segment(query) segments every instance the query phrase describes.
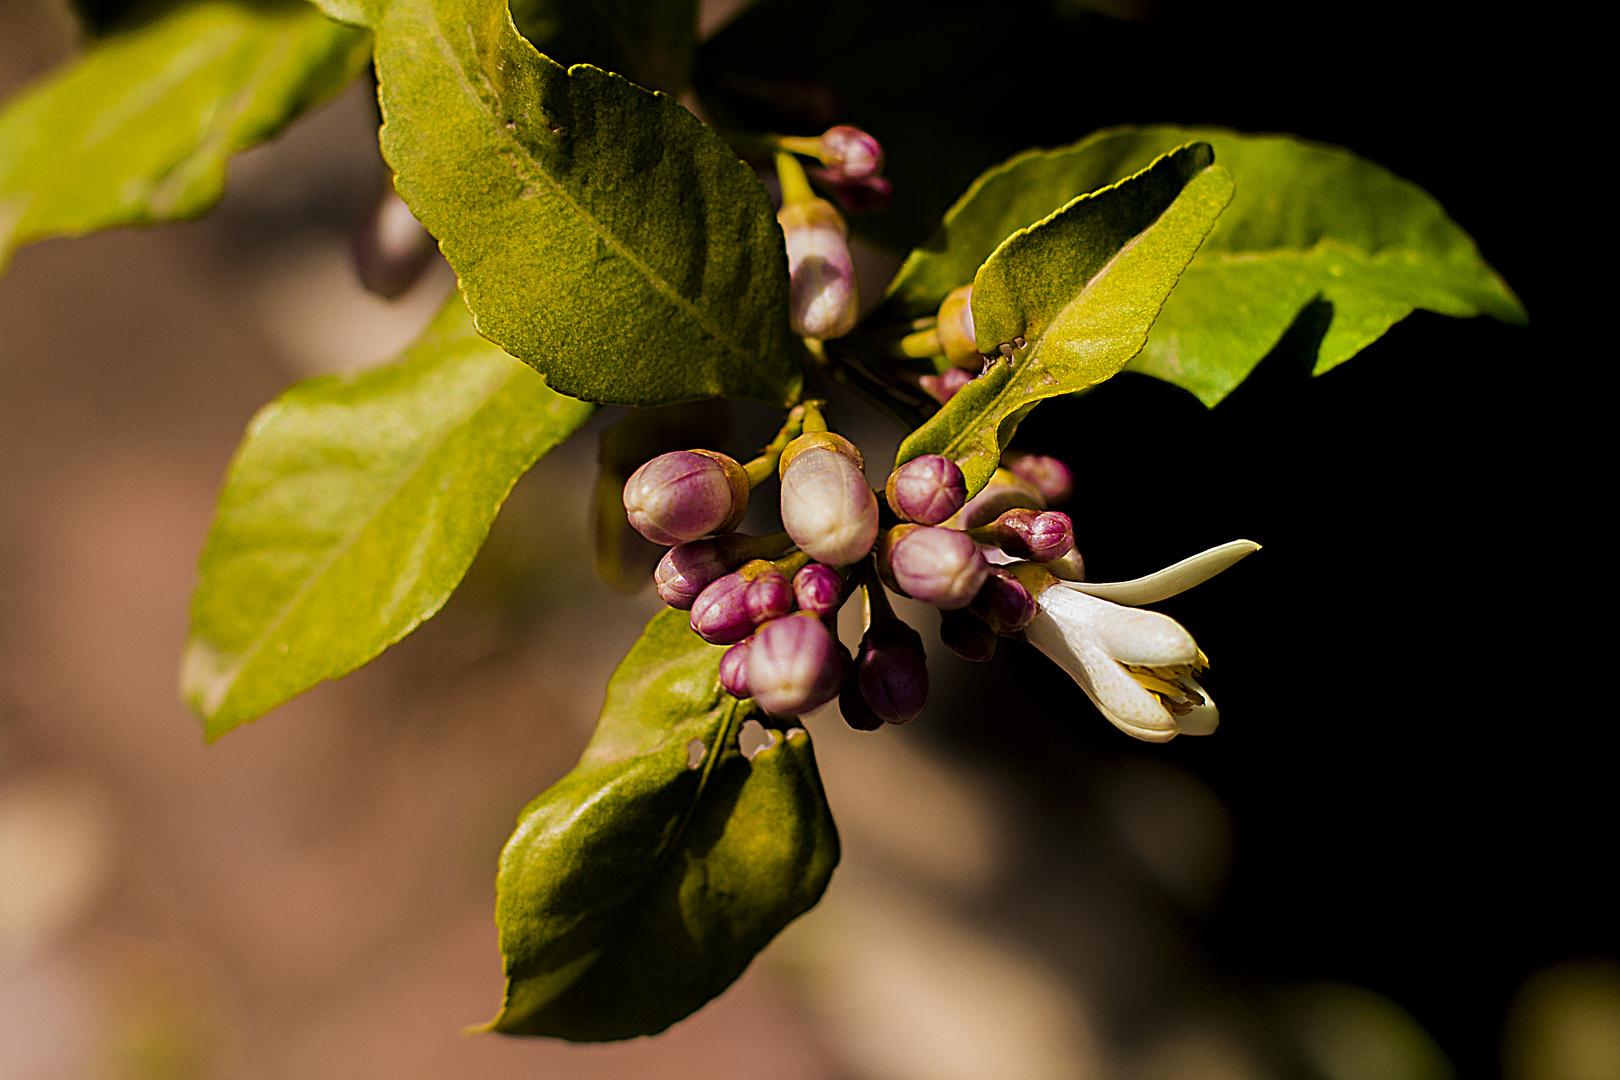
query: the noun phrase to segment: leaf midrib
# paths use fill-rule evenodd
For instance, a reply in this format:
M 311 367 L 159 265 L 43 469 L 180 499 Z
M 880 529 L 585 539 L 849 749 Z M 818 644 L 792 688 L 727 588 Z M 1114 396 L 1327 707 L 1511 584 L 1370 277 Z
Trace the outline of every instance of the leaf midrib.
M 430 17 L 428 21 L 435 40 L 456 72 L 468 96 L 489 123 L 498 140 L 503 140 L 514 149 L 513 159 L 526 163 L 570 208 L 599 238 L 643 275 L 658 293 L 679 310 L 684 311 L 703 330 L 735 356 L 750 363 L 754 356 L 711 323 L 702 311 L 631 251 L 602 223 L 582 207 L 574 197 L 533 158 L 525 145 L 510 132 L 485 107 L 464 64 L 449 41 L 440 20 Z M 476 56 L 476 30 L 471 21 L 463 21 Z M 484 78 L 483 83 L 496 101 L 503 101 L 504 97 L 488 79 Z M 536 50 L 532 50 L 545 62 L 556 63 Z M 511 15 L 507 14 L 507 29 L 511 29 Z M 567 69 L 563 69 L 563 78 L 571 78 Z M 522 177 L 533 182 L 532 174 Z M 528 41 L 517 35 L 525 45 Z

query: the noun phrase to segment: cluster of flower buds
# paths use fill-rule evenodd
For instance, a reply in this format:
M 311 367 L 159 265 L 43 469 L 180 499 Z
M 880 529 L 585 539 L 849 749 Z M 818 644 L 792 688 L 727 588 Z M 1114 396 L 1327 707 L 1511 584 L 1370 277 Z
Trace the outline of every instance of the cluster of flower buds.
M 828 192 L 845 212 L 858 215 L 886 209 L 892 197 L 892 186 L 881 174 L 884 162 L 884 150 L 874 137 L 861 129 L 847 125 L 837 125 L 817 137 L 778 136 L 773 141 L 779 150 L 816 159 L 821 166 L 809 169 L 809 177 L 820 188 Z

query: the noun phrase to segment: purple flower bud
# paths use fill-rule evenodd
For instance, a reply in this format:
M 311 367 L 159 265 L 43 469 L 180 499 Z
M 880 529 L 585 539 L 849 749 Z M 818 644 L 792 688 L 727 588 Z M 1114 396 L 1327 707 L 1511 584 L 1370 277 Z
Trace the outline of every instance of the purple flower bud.
M 936 330 L 942 350 L 951 364 L 977 373 L 983 366 L 983 356 L 978 349 L 971 305 L 972 283 L 951 291 L 939 308 Z
M 920 635 L 903 623 L 893 620 L 880 629 L 876 624 L 862 641 L 855 660 L 856 675 L 862 696 L 875 715 L 890 723 L 900 724 L 915 718 L 922 710 L 928 697 L 928 673 Z
M 885 177 L 873 176 L 856 179 L 847 179 L 830 170 L 812 167 L 806 171 L 817 186 L 832 196 L 842 210 L 855 217 L 879 212 L 888 208 L 892 200 L 893 191 L 892 184 Z
M 719 667 L 719 677 L 721 685 L 726 692 L 740 699 L 750 697 L 747 680 L 747 670 L 748 654 L 752 639 L 750 638 L 731 646 L 722 656 Z
M 926 525 L 938 525 L 959 511 L 966 501 L 965 479 L 957 463 L 945 456 L 929 454 L 912 459 L 892 472 L 887 483 L 886 496 L 889 505 L 901 519 Z
M 982 619 L 996 633 L 1015 633 L 1022 630 L 1033 620 L 1038 610 L 1037 600 L 1013 573 L 1001 567 L 992 567 L 989 575 L 968 610 Z
M 829 701 L 839 692 L 848 657 L 820 619 L 807 613 L 796 613 L 767 623 L 758 630 L 749 647 L 747 661 L 747 684 L 754 698 L 769 712 L 779 715 L 801 715 Z
M 972 381 L 976 377 L 975 373 L 956 367 L 951 367 L 941 374 L 921 376 L 918 381 L 922 389 L 944 405 L 961 389 Z
M 690 621 L 693 630 L 712 644 L 732 644 L 745 638 L 761 623 L 785 614 L 793 608 L 793 591 L 785 577 L 768 561 L 756 558 L 737 570 L 718 579 L 704 589 L 692 606 Z
M 881 173 L 884 159 L 883 149 L 877 140 L 867 132 L 849 125 L 839 125 L 828 129 L 821 137 L 821 160 L 828 168 L 846 179 L 861 179 Z
M 781 474 L 780 512 L 783 526 L 798 547 L 816 561 L 831 566 L 844 566 L 858 561 L 871 550 L 878 532 L 878 505 L 862 471 L 847 455 L 816 445 L 789 458 Z
M 979 527 L 995 521 L 1006 510 L 1018 508 L 1046 509 L 1044 497 L 1036 487 L 1004 469 L 998 469 L 988 484 L 964 506 L 960 512 L 946 523 L 951 527 L 966 529 Z
M 946 610 L 967 607 L 984 582 L 990 568 L 974 540 L 966 534 L 952 529 L 927 526 L 901 525 L 889 531 L 879 551 L 879 567 L 885 578 L 904 594 Z
M 844 582 L 838 573 L 828 566 L 817 563 L 810 563 L 799 570 L 792 582 L 797 605 L 802 610 L 821 617 L 832 615 L 838 610 L 842 596 Z
M 790 324 L 795 334 L 821 341 L 842 336 L 854 329 L 858 308 L 854 267 L 847 243 L 847 227 L 838 212 L 826 201 L 812 198 L 804 202 L 789 202 L 777 213 L 784 231 L 790 275 Z
M 975 532 L 985 534 L 982 539 L 999 547 L 1007 554 L 1016 558 L 1045 562 L 1062 557 L 1073 548 L 1073 532 L 1071 518 L 1061 512 L 1026 509 L 1011 509 L 1000 515 L 993 524 Z
M 984 662 L 993 658 L 996 649 L 997 635 L 986 623 L 967 610 L 942 612 L 940 631 L 942 643 L 956 655 L 965 660 L 976 662 Z
M 1042 494 L 1048 506 L 1055 506 L 1068 500 L 1073 495 L 1073 474 L 1067 465 L 1057 458 L 1041 455 L 1019 453 L 1006 455 L 1003 466 L 1017 476 L 1035 486 Z
M 698 597 L 709 585 L 747 560 L 745 555 L 738 552 L 739 545 L 732 543 L 733 536 L 684 543 L 668 550 L 653 573 L 658 596 L 669 606 L 683 610 L 690 609 Z
M 746 511 L 749 487 L 747 474 L 740 464 L 725 455 L 705 450 L 666 452 L 638 468 L 625 484 L 623 499 L 629 521 L 636 530 L 655 543 L 673 545 L 734 529 Z
M 418 279 L 437 250 L 435 240 L 417 220 L 397 193 L 390 189 L 381 198 L 370 215 L 353 236 L 351 250 L 357 275 L 365 288 L 376 295 L 392 300 L 404 294 Z
M 851 667 L 846 676 L 839 698 L 840 711 L 847 724 L 856 730 L 867 731 L 876 730 L 884 725 L 884 719 L 875 713 L 864 697 L 855 669 Z

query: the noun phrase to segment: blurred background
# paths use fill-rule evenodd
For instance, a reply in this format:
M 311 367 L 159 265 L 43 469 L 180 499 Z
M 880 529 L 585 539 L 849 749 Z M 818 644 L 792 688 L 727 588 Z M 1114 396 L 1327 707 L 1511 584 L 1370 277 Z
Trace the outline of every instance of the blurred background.
M 885 141 L 898 196 L 891 211 L 860 220 L 864 296 L 875 300 L 895 260 L 981 168 L 1024 146 L 1064 144 L 1105 123 L 1165 120 L 1286 131 L 1350 146 L 1436 194 L 1528 304 L 1529 329 L 1415 314 L 1351 363 L 1315 381 L 1282 353 L 1214 411 L 1175 388 L 1126 374 L 1084 399 L 1047 404 L 1023 429 L 1028 448 L 1066 457 L 1082 479 L 1070 512 L 1093 580 L 1128 578 L 1240 535 L 1266 551 L 1164 608 L 1199 636 L 1225 722 L 1216 736 L 1148 747 L 1112 729 L 1055 666 L 1009 642 L 987 667 L 931 650 L 934 704 L 911 726 L 857 734 L 830 707 L 808 719 L 846 852 L 822 905 L 788 929 L 731 991 L 663 1036 L 601 1047 L 460 1034 L 496 1011 L 502 983 L 492 915 L 495 859 L 521 805 L 570 768 L 589 735 L 609 671 L 658 605 L 650 591 L 626 600 L 593 578 L 587 544 L 598 432 L 624 414 L 611 409 L 519 483 L 468 579 L 441 615 L 371 665 L 208 747 L 174 689 L 194 569 L 226 463 L 251 415 L 294 380 L 381 363 L 411 341 L 454 285 L 442 263 L 393 304 L 355 283 L 347 241 L 385 183 L 368 88 L 357 86 L 235 164 L 224 205 L 196 223 L 33 244 L 0 282 L 0 1080 L 769 1077 L 791 1080 L 1610 1080 L 1620 1076 L 1620 956 L 1615 917 L 1616 727 L 1591 650 L 1608 639 L 1592 584 L 1598 398 L 1582 381 L 1599 357 L 1556 238 L 1580 232 L 1574 182 L 1554 191 L 1537 177 L 1557 162 L 1528 72 L 1539 50 L 1534 29 L 1427 6 L 1078 3 L 705 3 L 700 107 L 762 128 L 853 121 Z M 70 56 L 78 30 L 57 0 L 0 0 L 0 95 Z M 880 464 L 900 433 L 840 399 L 842 427 Z M 763 442 L 766 412 L 737 408 L 728 446 Z M 762 93 L 772 73 L 813 94 Z

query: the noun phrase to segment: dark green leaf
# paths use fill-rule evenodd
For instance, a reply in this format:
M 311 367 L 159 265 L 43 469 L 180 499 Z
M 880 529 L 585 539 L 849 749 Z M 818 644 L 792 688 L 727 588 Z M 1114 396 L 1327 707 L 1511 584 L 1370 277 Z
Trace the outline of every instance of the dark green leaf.
M 1039 400 L 1095 385 L 1117 373 L 1141 348 L 1164 300 L 1232 196 L 1232 176 L 1213 162 L 1209 145 L 1198 142 L 1166 154 L 1140 173 L 1116 185 L 1077 198 L 1055 214 L 1008 237 L 981 266 L 974 280 L 973 312 L 980 350 L 994 354 L 999 344 L 1027 339 L 1012 359 L 999 359 L 902 444 L 899 462 L 926 453 L 940 453 L 958 460 L 973 494 L 988 481 L 1018 423 Z
M 192 217 L 211 207 L 222 193 L 229 156 L 274 136 L 291 120 L 338 90 L 362 69 L 369 55 L 368 34 L 330 21 L 303 0 L 208 0 L 174 9 L 135 27 L 92 42 L 85 52 L 18 97 L 0 117 L 0 270 L 17 246 L 43 237 Z
M 694 0 L 515 0 L 512 6 L 514 20 L 520 32 L 545 53 L 562 64 L 587 63 L 622 75 L 642 86 L 678 95 L 689 86 L 697 27 L 697 6 Z
M 574 770 L 526 808 L 501 858 L 497 917 L 509 983 L 494 1030 L 600 1041 L 654 1033 L 694 1011 L 729 985 L 777 931 L 817 902 L 840 855 L 837 834 L 824 797 L 809 736 L 797 726 L 773 730 L 774 743 L 747 760 L 737 747 L 740 727 L 751 716 L 771 728 L 777 722 L 720 690 L 717 665 L 725 648 L 706 644 L 690 630 L 686 613 L 669 609 L 654 618 L 611 680 L 597 732 Z
M 1132 367 L 1185 387 L 1211 405 L 1229 393 L 1273 347 L 1304 306 L 1320 298 L 1333 306 L 1333 317 L 1314 366 L 1320 374 L 1352 356 L 1417 307 L 1463 318 L 1483 314 L 1522 323 L 1525 312 L 1509 288 L 1481 257 L 1472 240 L 1423 189 L 1344 149 L 1281 135 L 1247 135 L 1223 129 L 1157 126 L 1109 129 L 1061 150 L 1028 152 L 986 172 L 948 213 L 937 238 L 911 255 L 892 286 L 882 317 L 900 320 L 930 313 L 953 287 L 966 282 L 1003 236 L 1085 193 L 1129 175 L 1169 149 L 1194 139 L 1209 142 L 1237 186 L 1232 202 L 1181 279 Z
M 385 154 L 396 173 L 396 185 L 456 269 L 481 333 L 540 370 L 556 389 L 592 401 L 649 405 L 723 395 L 783 403 L 798 395 L 802 348 L 788 329 L 786 259 L 783 238 L 763 186 L 719 138 L 673 99 L 587 65 L 565 69 L 540 54 L 515 31 L 504 4 L 475 0 L 391 0 L 375 23 Z
M 255 417 L 231 469 L 202 559 L 182 677 L 183 691 L 213 739 L 323 680 L 338 677 L 366 663 L 438 610 L 465 572 L 512 485 L 535 461 L 584 423 L 595 407 L 553 392 L 533 372 L 478 336 L 459 297 L 453 297 L 429 329 L 396 363 L 353 377 L 324 377 L 298 385 Z

